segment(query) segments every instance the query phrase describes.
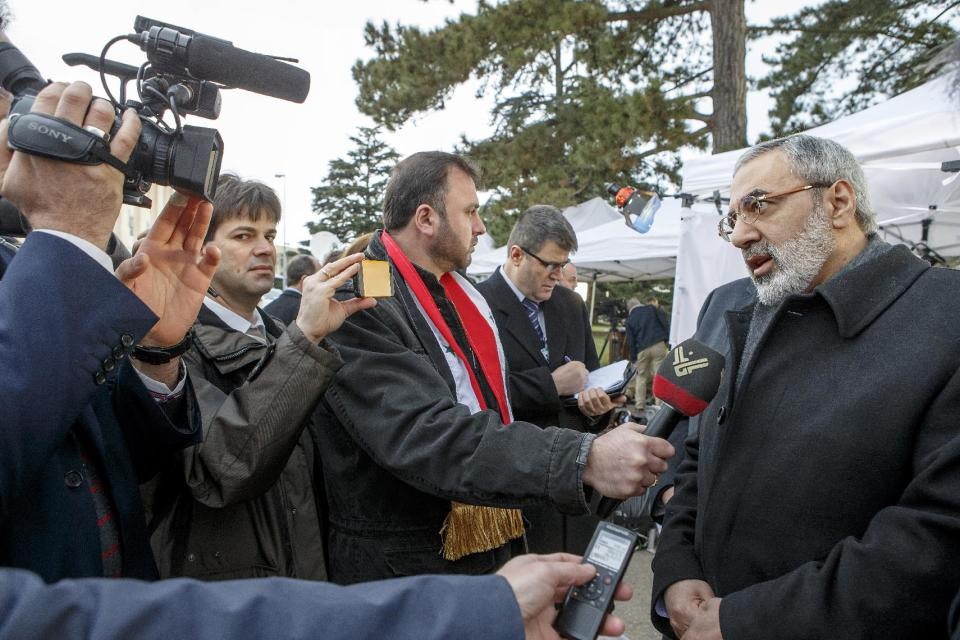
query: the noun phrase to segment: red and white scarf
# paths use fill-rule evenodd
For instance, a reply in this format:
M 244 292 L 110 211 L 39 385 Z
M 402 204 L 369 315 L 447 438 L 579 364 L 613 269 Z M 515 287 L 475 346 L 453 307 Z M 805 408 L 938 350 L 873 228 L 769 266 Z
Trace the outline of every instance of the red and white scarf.
M 444 273 L 439 280 L 447 297 L 453 305 L 462 324 L 470 347 L 479 364 L 480 373 L 493 393 L 502 422 L 507 423 L 512 421 L 505 383 L 505 367 L 495 326 L 477 306 L 482 298 L 475 299 L 471 294 L 479 295 L 468 283 L 459 281 L 457 274 Z M 444 539 L 444 557 L 449 560 L 456 560 L 466 555 L 497 548 L 512 539 L 523 536 L 523 525 L 519 510 L 476 506 L 454 502 L 441 531 Z M 429 321 L 461 362 L 469 377 L 470 385 L 481 409 L 488 409 L 486 401 L 474 369 L 443 316 L 417 269 L 387 231 L 382 231 L 381 238 L 388 255 L 402 278 L 410 289 Z

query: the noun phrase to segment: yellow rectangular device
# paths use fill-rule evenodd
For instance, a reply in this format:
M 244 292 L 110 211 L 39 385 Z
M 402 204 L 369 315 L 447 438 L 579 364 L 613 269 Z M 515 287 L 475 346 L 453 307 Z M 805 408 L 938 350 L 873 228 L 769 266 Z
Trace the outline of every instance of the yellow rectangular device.
M 377 298 L 393 296 L 393 291 L 390 262 L 386 261 L 365 259 L 361 262 L 361 266 L 354 280 L 354 288 L 357 295 L 361 297 L 373 297 Z

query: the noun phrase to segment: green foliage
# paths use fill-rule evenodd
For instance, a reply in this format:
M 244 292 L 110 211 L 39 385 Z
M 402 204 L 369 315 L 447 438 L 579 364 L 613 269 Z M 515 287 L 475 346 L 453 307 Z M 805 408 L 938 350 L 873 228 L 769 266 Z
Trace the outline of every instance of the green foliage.
M 612 181 L 668 191 L 679 182 L 680 148 L 706 149 L 716 128 L 715 146 L 739 142 L 744 136 L 730 131 L 730 104 L 720 113 L 702 113 L 712 96 L 728 96 L 743 76 L 730 69 L 714 77 L 712 14 L 733 9 L 738 0 L 478 0 L 477 9 L 430 31 L 409 26 L 367 23 L 364 39 L 375 55 L 354 65 L 359 109 L 392 130 L 423 112 L 442 109 L 458 87 L 472 80 L 479 81 L 478 97 L 493 98 L 492 135 L 482 140 L 461 139 L 458 151 L 473 157 L 484 170 L 484 187 L 495 194 L 482 213 L 494 240 L 503 243 L 518 213 L 533 204 L 548 203 L 562 208 L 604 193 L 604 184 Z M 920 64 L 930 59 L 938 46 L 955 37 L 959 0 L 825 0 L 767 25 L 749 27 L 748 35 L 755 37 L 773 33 L 787 38 L 766 61 L 773 68 L 756 86 L 771 89 L 777 104 L 771 113 L 773 134 L 780 135 L 827 121 L 919 84 L 927 76 Z M 729 25 L 724 37 L 738 32 L 737 24 Z
M 621 299 L 626 302 L 631 298 L 637 298 L 642 304 L 650 297 L 656 297 L 661 306 L 668 315 L 670 315 L 673 296 L 673 278 L 669 279 L 613 283 L 597 283 L 597 302 L 606 299 Z
M 313 197 L 312 210 L 318 215 L 319 221 L 307 223 L 310 233 L 325 231 L 333 232 L 342 242 L 348 242 L 357 236 L 383 226 L 381 221 L 383 194 L 391 169 L 399 158 L 397 152 L 379 139 L 380 127 L 360 127 L 356 136 L 349 137 L 355 146 L 347 155 L 347 159 L 339 158 L 330 162 L 327 175 L 320 186 L 312 188 Z
M 772 135 L 777 137 L 800 131 L 864 109 L 886 96 L 896 95 L 924 83 L 933 70 L 927 64 L 947 42 L 956 38 L 960 19 L 960 2 L 909 0 L 832 0 L 804 9 L 790 17 L 774 20 L 770 28 L 755 31 L 793 34 L 791 38 L 778 46 L 774 55 L 764 57 L 764 61 L 772 67 L 772 71 L 758 82 L 758 88 L 769 88 L 776 102 L 771 114 Z
M 483 81 L 478 95 L 491 95 L 496 103 L 491 117 L 495 133 L 485 140 L 462 139 L 457 151 L 471 156 L 483 169 L 483 186 L 496 194 L 482 214 L 495 241 L 504 242 L 517 214 L 532 204 L 545 203 L 563 207 L 603 194 L 604 184 L 613 181 L 656 187 L 678 182 L 679 161 L 676 151 L 685 146 L 706 147 L 703 131 L 691 127 L 695 101 L 703 95 L 704 77 L 688 80 L 710 66 L 700 47 L 687 46 L 709 30 L 709 22 L 700 14 L 702 2 L 649 2 L 644 12 L 630 12 L 632 3 L 595 0 L 513 0 L 495 3 L 480 1 L 475 15 L 464 15 L 433 31 L 423 31 L 415 27 L 367 24 L 364 37 L 377 56 L 355 64 L 353 72 L 359 87 L 358 107 L 388 128 L 400 127 L 418 113 L 442 108 L 457 87 L 474 77 Z

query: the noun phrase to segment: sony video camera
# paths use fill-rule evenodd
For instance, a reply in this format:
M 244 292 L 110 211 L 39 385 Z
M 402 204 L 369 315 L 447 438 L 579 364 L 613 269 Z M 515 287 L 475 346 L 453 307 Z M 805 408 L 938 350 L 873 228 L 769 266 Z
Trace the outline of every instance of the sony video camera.
M 276 58 L 237 49 L 233 43 L 169 24 L 138 16 L 131 34 L 117 36 L 108 42 L 99 57 L 85 54 L 67 54 L 62 57 L 70 65 L 85 65 L 99 72 L 104 89 L 117 114 L 111 135 L 119 129 L 121 112 L 130 107 L 138 112 L 143 130 L 130 159 L 125 164 L 110 154 L 105 138 L 55 117 L 30 113 L 35 96 L 48 82 L 12 43 L 0 38 L 0 85 L 14 96 L 10 114 L 10 148 L 72 162 L 91 164 L 106 162 L 118 168 L 125 176 L 123 202 L 148 208 L 152 203 L 146 195 L 152 183 L 172 186 L 178 190 L 210 200 L 214 198 L 223 152 L 223 140 L 215 129 L 182 125 L 181 118 L 187 114 L 215 120 L 219 114 L 222 88 L 239 88 L 295 102 L 303 103 L 309 91 L 310 73 Z M 145 52 L 147 61 L 138 68 L 106 59 L 109 48 L 122 39 L 135 44 Z M 106 74 L 121 79 L 119 98 L 115 98 L 106 83 Z M 137 99 L 127 99 L 127 83 L 136 82 Z M 167 124 L 163 118 L 168 111 L 173 115 L 174 125 Z

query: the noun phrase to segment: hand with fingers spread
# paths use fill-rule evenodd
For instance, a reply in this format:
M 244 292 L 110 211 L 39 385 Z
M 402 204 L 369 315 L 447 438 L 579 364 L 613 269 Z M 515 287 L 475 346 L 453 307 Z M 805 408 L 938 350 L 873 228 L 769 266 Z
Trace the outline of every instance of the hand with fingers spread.
M 339 328 L 348 317 L 358 311 L 376 306 L 376 298 L 357 298 L 344 301 L 337 300 L 335 296 L 337 288 L 349 281 L 359 270 L 359 264 L 363 259 L 363 254 L 357 253 L 345 257 L 326 265 L 315 273 L 304 278 L 301 304 L 295 322 L 307 338 L 314 342 L 318 342 Z
M 622 499 L 643 494 L 646 489 L 656 484 L 658 477 L 667 470 L 667 460 L 674 455 L 674 447 L 666 440 L 643 435 L 644 427 L 628 422 L 596 437 L 590 449 L 582 476 L 583 482 L 610 498 Z
M 122 199 L 123 176 L 118 170 L 104 163 L 93 165 L 75 164 L 10 150 L 7 144 L 8 121 L 4 120 L 0 127 L 0 194 L 18 207 L 33 229 L 57 230 L 75 235 L 101 248 L 105 248 L 119 213 Z M 109 132 L 114 125 L 115 115 L 112 106 L 104 99 L 92 98 L 91 87 L 82 81 L 70 84 L 56 83 L 48 85 L 35 98 L 32 111 L 61 118 L 81 127 L 91 126 Z M 110 152 L 124 162 L 128 160 L 140 135 L 141 125 L 134 111 L 129 110 L 123 114 L 122 124 L 110 142 Z
M 197 198 L 191 198 L 177 193 L 169 201 L 140 246 L 137 255 L 121 264 L 117 270 L 117 275 L 160 319 L 141 343 L 145 346 L 167 347 L 179 343 L 196 319 L 206 292 L 219 262 L 219 250 L 214 246 L 203 246 L 212 211 L 212 205 Z
M 526 639 L 559 640 L 560 636 L 552 625 L 558 613 L 553 605 L 562 602 L 568 589 L 572 586 L 587 583 L 595 576 L 596 570 L 592 565 L 582 563 L 579 556 L 563 553 L 546 555 L 530 554 L 516 557 L 505 564 L 497 573 L 508 581 L 515 594 L 523 619 Z M 623 621 L 613 615 L 607 615 L 600 633 L 605 635 L 620 636 L 625 628 Z M 615 594 L 617 601 L 628 601 L 634 592 L 629 584 L 621 582 Z

